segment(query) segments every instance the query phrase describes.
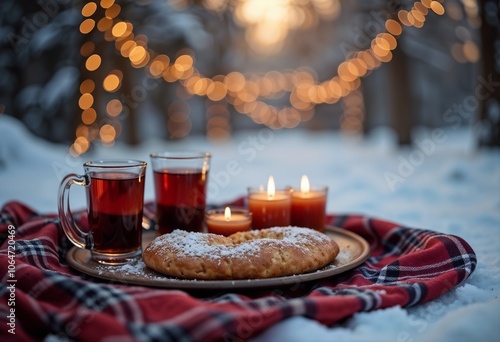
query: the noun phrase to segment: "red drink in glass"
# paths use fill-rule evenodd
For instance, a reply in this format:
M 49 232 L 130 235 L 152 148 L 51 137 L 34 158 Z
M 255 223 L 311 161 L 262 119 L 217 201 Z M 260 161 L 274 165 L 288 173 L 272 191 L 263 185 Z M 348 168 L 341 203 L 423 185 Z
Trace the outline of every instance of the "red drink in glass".
M 105 264 L 117 265 L 129 262 L 140 256 L 142 251 L 142 220 L 143 214 L 146 162 L 138 160 L 97 160 L 83 163 L 85 174 L 81 175 L 73 173 L 67 174 L 62 180 L 59 186 L 58 199 L 58 211 L 61 226 L 69 240 L 79 248 L 90 250 L 91 257 L 94 261 Z M 82 229 L 75 220 L 70 209 L 70 188 L 74 185 L 86 188 L 87 197 L 88 229 Z
M 98 253 L 113 254 L 118 254 L 132 252 L 141 248 L 142 222 L 144 194 L 144 178 L 130 173 L 111 173 L 92 173 L 90 184 L 87 188 L 89 226 L 93 241 L 93 250 Z
M 156 199 L 158 225 L 160 234 L 170 233 L 175 229 L 200 232 L 202 231 L 206 201 L 206 181 L 208 177 L 208 172 L 201 169 L 167 168 L 154 171 L 154 179 Z

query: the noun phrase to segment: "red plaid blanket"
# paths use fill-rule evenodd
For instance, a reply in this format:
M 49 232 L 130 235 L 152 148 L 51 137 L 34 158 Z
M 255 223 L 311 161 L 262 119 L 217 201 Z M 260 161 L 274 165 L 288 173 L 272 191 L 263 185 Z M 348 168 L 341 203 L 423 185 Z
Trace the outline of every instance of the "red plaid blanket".
M 109 283 L 83 275 L 69 268 L 65 260 L 65 254 L 71 246 L 61 229 L 55 215 L 41 215 L 21 203 L 11 202 L 3 207 L 0 214 L 0 234 L 1 242 L 0 257 L 1 297 L 0 306 L 0 340 L 40 340 L 52 335 L 73 340 L 95 341 L 110 338 L 121 341 L 136 340 L 146 341 L 191 340 L 245 340 L 260 333 L 277 322 L 295 315 L 301 315 L 330 326 L 360 311 L 367 311 L 399 305 L 405 307 L 416 305 L 438 297 L 467 279 L 476 267 L 476 256 L 470 246 L 461 238 L 426 230 L 405 227 L 384 220 L 355 215 L 329 216 L 329 224 L 347 229 L 364 237 L 371 246 L 371 257 L 362 265 L 346 273 L 316 282 L 295 285 L 290 288 L 242 293 L 219 293 L 205 298 L 179 290 L 166 290 Z

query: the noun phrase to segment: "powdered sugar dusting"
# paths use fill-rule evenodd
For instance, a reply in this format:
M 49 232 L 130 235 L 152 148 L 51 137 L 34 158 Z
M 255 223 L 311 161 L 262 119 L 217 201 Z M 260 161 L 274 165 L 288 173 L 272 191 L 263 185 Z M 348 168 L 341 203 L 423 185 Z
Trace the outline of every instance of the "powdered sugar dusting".
M 273 238 L 262 237 L 263 230 L 257 230 L 246 232 L 254 236 L 254 238 L 240 243 L 234 243 L 228 238 L 221 239 L 211 234 L 181 231 L 183 230 L 174 230 L 172 233 L 159 236 L 152 242 L 148 249 L 161 249 L 168 244 L 171 252 L 175 253 L 178 258 L 187 258 L 200 257 L 209 259 L 230 258 L 245 258 L 259 254 L 262 247 L 272 245 L 275 249 L 284 248 L 288 246 L 293 246 L 307 251 L 307 246 L 328 242 L 331 239 L 323 233 L 307 228 L 293 227 L 274 227 L 265 230 L 276 236 L 271 237 Z
M 120 277 L 126 276 L 127 277 L 135 277 L 154 280 L 160 280 L 165 279 L 164 275 L 157 274 L 149 269 L 143 261 L 142 258 L 138 258 L 138 259 L 126 264 L 117 266 L 103 265 L 99 265 L 94 268 L 97 274 L 101 276 L 106 275 L 114 275 Z
M 212 239 L 210 234 L 190 232 L 175 230 L 171 233 L 160 236 L 155 239 L 148 248 L 162 248 L 168 243 L 170 249 L 176 254 L 178 258 L 187 258 L 200 257 L 213 259 L 223 257 L 236 257 L 244 255 L 251 255 L 259 252 L 258 251 L 257 246 L 250 244 L 218 244 Z

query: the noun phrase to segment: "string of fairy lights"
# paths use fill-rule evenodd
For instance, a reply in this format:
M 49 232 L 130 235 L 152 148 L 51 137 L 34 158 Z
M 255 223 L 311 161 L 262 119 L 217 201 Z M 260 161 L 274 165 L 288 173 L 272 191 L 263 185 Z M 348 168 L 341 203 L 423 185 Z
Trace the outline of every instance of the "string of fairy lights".
M 345 112 L 341 121 L 341 130 L 358 133 L 363 127 L 363 96 L 360 90 L 361 79 L 382 64 L 392 60 L 392 52 L 397 46 L 397 41 L 405 27 L 422 28 L 430 11 L 440 16 L 446 12 L 440 1 L 430 0 L 416 1 L 410 10 L 400 9 L 396 18 L 385 20 L 385 30 L 372 39 L 370 47 L 352 54 L 338 66 L 336 75 L 325 81 L 319 83 L 313 70 L 302 68 L 282 72 L 278 71 L 247 75 L 236 71 L 207 78 L 196 69 L 194 57 L 188 53 L 180 53 L 174 60 L 163 54 L 159 54 L 148 47 L 147 36 L 135 35 L 133 23 L 118 19 L 122 8 L 113 0 L 101 0 L 99 4 L 92 2 L 85 3 L 81 11 L 83 18 L 80 27 L 81 34 L 88 34 L 95 30 L 102 32 L 106 41 L 113 42 L 116 49 L 135 68 L 144 69 L 151 78 L 171 83 L 178 82 L 188 96 L 198 96 L 207 98 L 207 136 L 212 137 L 223 137 L 229 135 L 229 105 L 238 112 L 251 118 L 255 123 L 265 125 L 273 129 L 292 128 L 313 117 L 315 106 L 322 104 L 334 104 L 340 100 Z M 72 154 L 79 155 L 87 152 L 93 140 L 98 140 L 105 144 L 113 144 L 121 132 L 120 120 L 107 121 L 101 125 L 97 124 L 98 112 L 95 107 L 93 92 L 101 85 L 89 78 L 81 82 L 79 104 L 81 111 L 81 122 L 76 131 L 76 138 L 70 149 Z M 167 127 L 173 136 L 180 137 L 187 135 L 192 127 L 187 112 L 177 109 Z M 82 45 L 80 52 L 85 59 L 85 68 L 91 73 L 99 69 L 104 61 L 95 51 L 95 44 L 90 40 Z M 111 94 L 119 91 L 124 75 L 119 69 L 109 71 L 102 82 L 102 89 Z M 118 118 L 126 105 L 118 97 L 107 101 L 105 114 L 112 119 Z M 290 105 L 281 108 L 268 104 L 266 100 L 279 98 L 288 95 Z M 104 17 L 98 19 L 94 18 L 99 6 L 104 10 Z

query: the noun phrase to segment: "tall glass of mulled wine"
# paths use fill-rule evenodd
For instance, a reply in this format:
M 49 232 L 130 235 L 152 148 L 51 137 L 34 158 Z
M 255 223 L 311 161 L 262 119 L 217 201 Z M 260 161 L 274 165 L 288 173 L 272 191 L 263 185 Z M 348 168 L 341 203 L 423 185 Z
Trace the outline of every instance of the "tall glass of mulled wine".
M 156 208 L 158 231 L 160 235 L 171 232 L 176 229 L 199 232 L 202 232 L 206 202 L 206 194 L 208 175 L 210 167 L 211 154 L 206 152 L 184 151 L 171 151 L 167 152 L 152 153 L 150 156 L 153 169 L 156 201 Z
M 142 221 L 143 215 L 146 162 L 134 160 L 110 161 L 93 161 L 84 163 L 84 175 L 69 174 L 62 180 L 59 190 L 59 215 L 62 227 L 71 242 L 81 248 L 89 249 L 94 260 L 100 263 L 116 265 L 125 263 L 135 258 L 141 254 L 142 236 Z M 70 209 L 69 190 L 72 185 L 77 185 L 86 187 L 87 203 L 88 229 L 83 229 L 76 224 Z

